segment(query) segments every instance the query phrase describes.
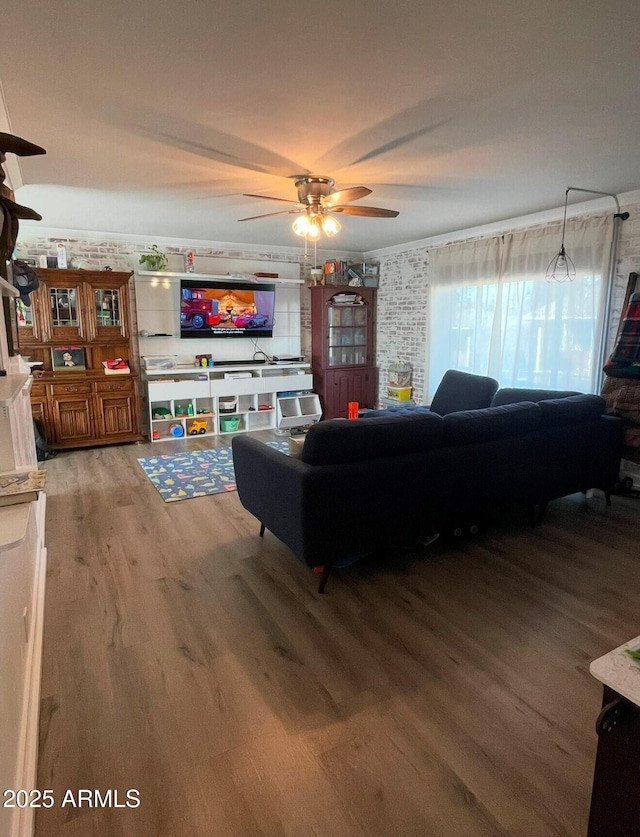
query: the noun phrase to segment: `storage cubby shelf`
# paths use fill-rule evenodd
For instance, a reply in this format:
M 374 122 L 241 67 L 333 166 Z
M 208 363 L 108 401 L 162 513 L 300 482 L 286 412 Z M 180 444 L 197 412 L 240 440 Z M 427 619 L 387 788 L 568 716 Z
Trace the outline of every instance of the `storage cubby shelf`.
M 300 363 L 288 365 L 266 364 L 223 366 L 198 370 L 194 367 L 157 370 L 147 370 L 145 374 L 152 442 L 188 437 L 191 423 L 206 422 L 206 431 L 193 434 L 199 436 L 220 435 L 269 429 L 284 431 L 318 422 L 322 415 L 318 396 L 312 393 L 313 377 L 309 370 L 309 364 Z M 250 372 L 250 377 L 229 378 L 225 376 L 234 371 Z M 180 425 L 183 434 L 177 437 L 170 432 L 171 425 Z M 223 408 L 231 399 L 235 402 L 233 411 Z M 154 411 L 166 410 L 171 414 L 154 417 Z M 194 414 L 183 414 L 190 407 Z M 202 408 L 207 408 L 207 413 L 197 413 Z

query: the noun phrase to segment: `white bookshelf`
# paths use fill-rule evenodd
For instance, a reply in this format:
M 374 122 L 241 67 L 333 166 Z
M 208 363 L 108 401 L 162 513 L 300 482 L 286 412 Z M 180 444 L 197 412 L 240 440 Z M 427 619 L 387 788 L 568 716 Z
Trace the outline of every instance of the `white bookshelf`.
M 221 365 L 211 368 L 185 367 L 145 371 L 151 441 L 163 441 L 191 436 L 212 436 L 269 429 L 283 431 L 312 424 L 321 419 L 320 399 L 312 392 L 313 379 L 308 363 L 289 364 Z

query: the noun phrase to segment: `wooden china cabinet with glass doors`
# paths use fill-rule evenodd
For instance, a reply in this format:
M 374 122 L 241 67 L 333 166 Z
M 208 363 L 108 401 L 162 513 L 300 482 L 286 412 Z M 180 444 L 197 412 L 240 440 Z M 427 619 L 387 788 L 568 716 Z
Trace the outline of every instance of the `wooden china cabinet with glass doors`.
M 345 286 L 311 286 L 312 369 L 314 377 L 314 389 L 320 395 L 325 419 L 342 417 L 346 419 L 349 402 L 357 402 L 360 407 L 375 407 L 377 388 L 377 371 L 374 365 L 374 334 L 376 290 L 372 288 Z
M 41 285 L 30 297 L 30 307 L 17 300 L 15 335 L 19 353 L 42 365 L 36 367 L 31 392 L 33 416 L 42 422 L 49 442 L 59 449 L 142 440 L 139 424 L 138 376 L 135 370 L 129 292 L 131 274 L 127 272 L 49 269 L 35 268 Z M 103 361 L 122 357 L 130 363 L 131 375 L 105 375 Z M 59 359 L 64 350 L 69 350 L 74 360 L 74 366 L 61 366 Z

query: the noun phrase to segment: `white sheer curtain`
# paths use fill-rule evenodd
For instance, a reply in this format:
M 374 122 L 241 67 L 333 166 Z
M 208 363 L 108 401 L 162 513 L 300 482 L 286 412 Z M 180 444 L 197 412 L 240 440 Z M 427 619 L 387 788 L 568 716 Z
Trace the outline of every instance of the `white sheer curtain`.
M 546 267 L 559 249 L 561 233 L 559 226 L 519 231 L 501 237 L 452 245 L 430 251 L 430 332 L 428 356 L 430 396 L 448 368 L 493 376 L 503 386 L 557 388 L 591 392 L 595 390 L 599 371 L 596 366 L 606 291 L 605 278 L 612 227 L 612 216 L 599 216 L 568 222 L 565 240 L 566 250 L 576 264 L 577 277 L 573 282 L 546 282 Z

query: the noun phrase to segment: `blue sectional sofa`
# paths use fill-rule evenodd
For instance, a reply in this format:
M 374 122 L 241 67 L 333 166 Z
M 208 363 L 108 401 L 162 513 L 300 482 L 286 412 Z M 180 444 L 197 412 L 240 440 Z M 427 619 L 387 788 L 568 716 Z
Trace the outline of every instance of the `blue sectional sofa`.
M 537 402 L 516 400 L 482 409 L 453 412 L 443 417 L 431 411 L 390 412 L 370 418 L 354 420 L 335 419 L 317 424 L 308 431 L 300 458 L 290 457 L 248 436 L 234 437 L 232 444 L 239 500 L 261 523 L 260 535 L 267 527 L 310 567 L 323 566 L 321 593 L 334 562 L 410 540 L 419 541 L 448 527 L 467 525 L 510 505 L 536 509 L 539 523 L 547 503 L 556 498 L 592 488 L 603 489 L 607 498 L 617 478 L 623 439 L 623 421 L 604 414 L 605 401 L 596 395 L 574 395 L 549 399 L 548 395 Z M 494 395 L 496 402 L 517 398 L 517 391 Z

